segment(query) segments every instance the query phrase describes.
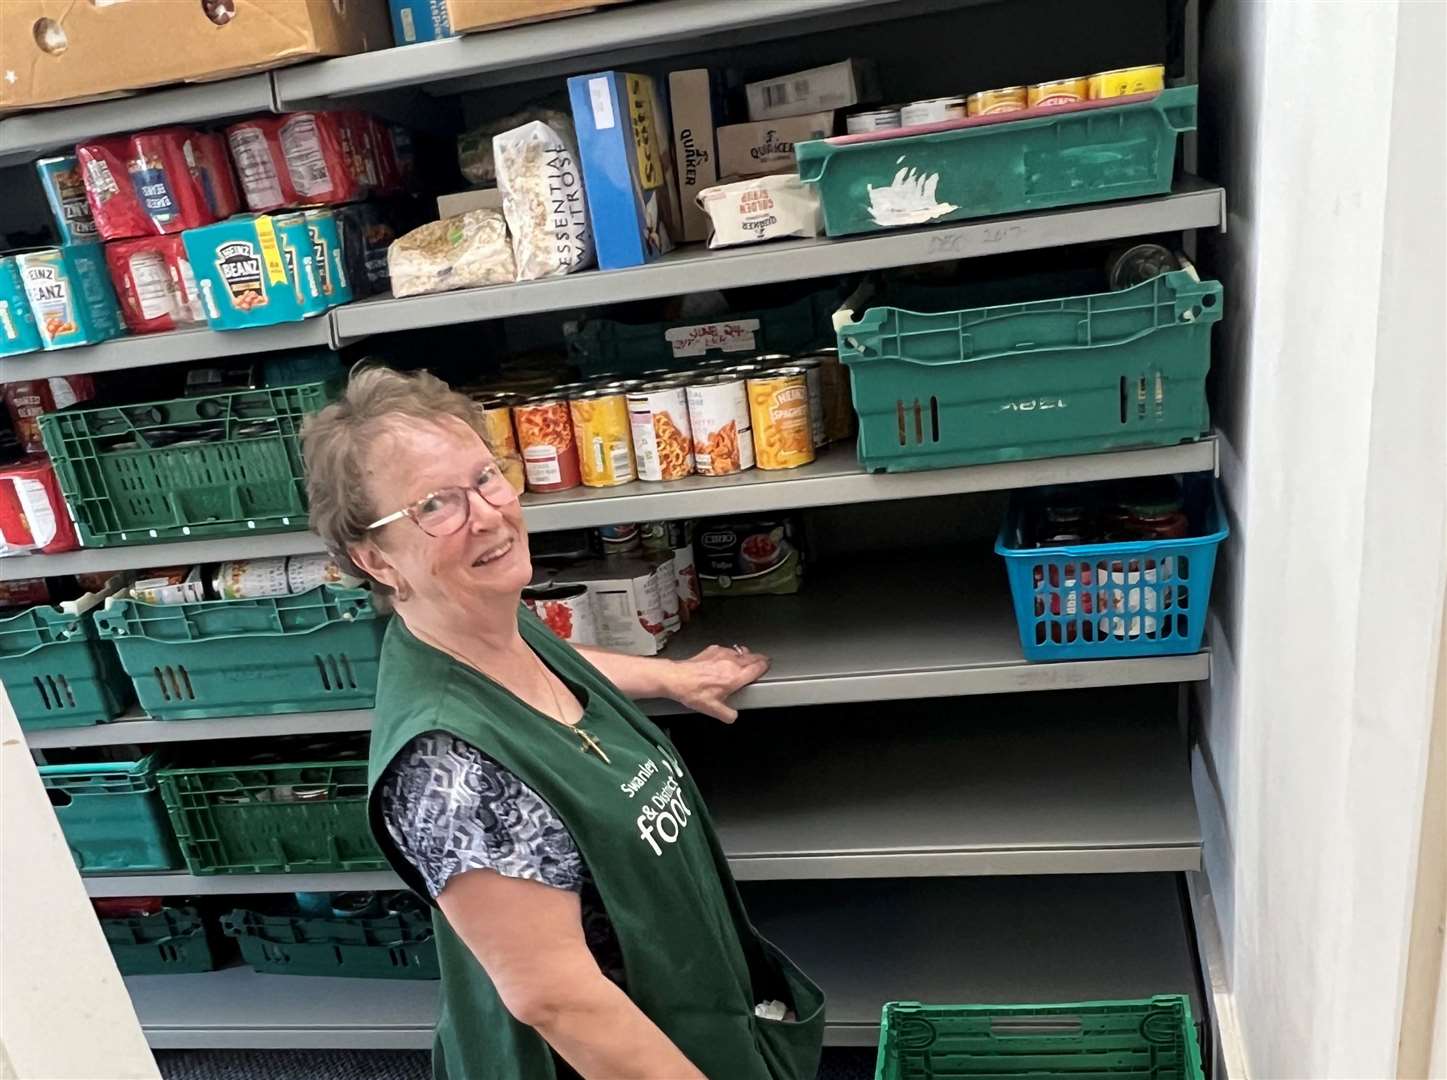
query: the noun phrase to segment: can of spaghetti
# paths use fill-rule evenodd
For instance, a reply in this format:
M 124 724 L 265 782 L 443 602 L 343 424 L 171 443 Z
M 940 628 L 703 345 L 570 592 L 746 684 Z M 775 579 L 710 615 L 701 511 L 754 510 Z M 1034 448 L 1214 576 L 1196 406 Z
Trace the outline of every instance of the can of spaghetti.
M 1083 76 L 1062 79 L 1050 80 L 1029 86 L 1027 90 L 1027 108 L 1050 107 L 1077 103 L 1088 99 L 1089 91 L 1089 81 Z
M 1023 110 L 1027 107 L 1028 94 L 1025 86 L 1015 86 L 977 92 L 967 97 L 967 112 L 969 116 L 991 115 Z
M 637 479 L 633 456 L 630 424 L 625 393 L 611 389 L 592 389 L 573 395 L 570 401 L 571 416 L 578 453 L 582 483 L 589 487 L 614 487 Z
M 586 584 L 551 584 L 530 586 L 522 591 L 522 601 L 559 638 L 574 645 L 592 646 L 598 644 L 597 621 L 593 595 Z
M 811 438 L 816 449 L 826 446 L 829 441 L 827 423 L 827 407 L 824 394 L 823 381 L 822 362 L 816 358 L 806 357 L 791 361 L 787 366 L 799 368 L 805 372 L 808 396 Z
M 787 469 L 813 462 L 815 455 L 811 426 L 807 377 L 803 368 L 785 367 L 748 379 L 747 390 L 756 460 L 760 469 Z
M 753 468 L 755 462 L 748 396 L 744 379 L 735 375 L 709 375 L 693 380 L 687 388 L 688 411 L 693 440 L 695 469 L 701 475 L 725 475 Z
M 637 470 L 640 479 L 648 481 L 664 481 L 680 479 L 693 473 L 692 431 L 689 420 L 686 387 L 679 381 L 661 381 L 647 384 L 628 393 L 626 398 Z
M 525 400 L 512 408 L 518 445 L 523 459 L 527 489 L 537 492 L 555 492 L 577 487 L 581 481 L 578 456 L 569 406 L 565 398 L 549 394 Z
M 1144 93 L 1153 93 L 1162 91 L 1164 87 L 1164 65 L 1145 65 L 1098 73 L 1087 78 L 1088 95 L 1091 100 L 1105 99 Z
M 510 395 L 500 395 L 476 401 L 481 418 L 483 438 L 501 470 L 515 490 L 520 494 L 525 488 L 525 473 L 514 430 L 512 415 L 512 403 L 516 398 Z

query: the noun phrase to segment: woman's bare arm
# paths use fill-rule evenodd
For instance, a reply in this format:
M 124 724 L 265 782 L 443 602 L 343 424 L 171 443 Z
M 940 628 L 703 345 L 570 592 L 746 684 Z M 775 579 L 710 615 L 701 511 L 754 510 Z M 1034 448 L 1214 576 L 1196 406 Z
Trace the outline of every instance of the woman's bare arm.
M 603 975 L 586 945 L 581 924 L 580 900 L 576 893 L 533 881 L 505 877 L 491 870 L 473 870 L 452 877 L 436 899 L 449 923 L 481 963 L 510 1013 L 520 1022 L 532 1027 L 586 1080 L 706 1080 L 703 1075 L 612 981 Z
M 693 710 L 726 722 L 735 720 L 738 712 L 727 704 L 727 697 L 755 681 L 769 669 L 769 658 L 742 648 L 727 648 L 715 645 L 686 660 L 675 661 L 658 658 L 627 655 L 593 647 L 580 647 L 576 650 L 625 695 L 632 699 L 666 698 L 678 701 Z

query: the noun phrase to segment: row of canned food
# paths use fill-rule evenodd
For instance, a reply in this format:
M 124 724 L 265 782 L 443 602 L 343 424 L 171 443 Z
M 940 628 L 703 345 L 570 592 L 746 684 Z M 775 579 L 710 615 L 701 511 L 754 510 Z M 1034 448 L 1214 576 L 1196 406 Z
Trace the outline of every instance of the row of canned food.
M 814 461 L 818 450 L 850 434 L 853 415 L 845 376 L 834 349 L 821 349 L 802 357 L 766 353 L 746 360 L 719 358 L 688 372 L 652 371 L 632 380 L 609 374 L 528 396 L 488 389 L 468 390 L 483 412 L 486 439 L 519 491 L 556 492 L 580 486 L 607 488 L 638 480 L 665 482 L 693 475 L 724 476 L 752 468 L 789 469 Z

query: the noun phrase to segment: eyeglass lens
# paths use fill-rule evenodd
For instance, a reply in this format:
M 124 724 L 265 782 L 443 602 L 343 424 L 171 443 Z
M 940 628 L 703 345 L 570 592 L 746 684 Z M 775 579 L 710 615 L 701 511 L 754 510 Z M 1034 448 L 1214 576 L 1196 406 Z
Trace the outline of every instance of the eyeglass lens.
M 454 487 L 437 492 L 418 504 L 415 514 L 415 522 L 425 532 L 435 537 L 449 535 L 461 529 L 466 522 L 470 512 L 468 494 L 470 490 L 477 490 L 484 500 L 494 506 L 504 506 L 516 499 L 516 494 L 508 480 L 497 470 L 492 470 L 474 488 Z

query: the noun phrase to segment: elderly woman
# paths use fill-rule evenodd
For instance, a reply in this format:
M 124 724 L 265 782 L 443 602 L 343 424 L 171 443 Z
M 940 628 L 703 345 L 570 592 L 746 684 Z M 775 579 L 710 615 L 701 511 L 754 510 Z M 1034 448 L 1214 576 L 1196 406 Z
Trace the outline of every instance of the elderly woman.
M 442 975 L 442 1005 L 434 1049 L 435 1077 L 510 1080 L 562 1077 L 739 1080 L 806 1080 L 816 1072 L 824 1018 L 821 991 L 751 926 L 698 789 L 667 738 L 631 700 L 666 696 L 726 722 L 736 716 L 725 700 L 767 670 L 768 659 L 735 645 L 678 662 L 573 648 L 550 633 L 519 601 L 532 576 L 527 534 L 516 496 L 480 435 L 474 405 L 432 376 L 371 369 L 355 375 L 342 398 L 313 417 L 303 431 L 312 524 L 333 550 L 393 598 L 396 613 L 383 644 L 369 774 L 369 812 L 378 843 L 407 885 L 432 904 Z

